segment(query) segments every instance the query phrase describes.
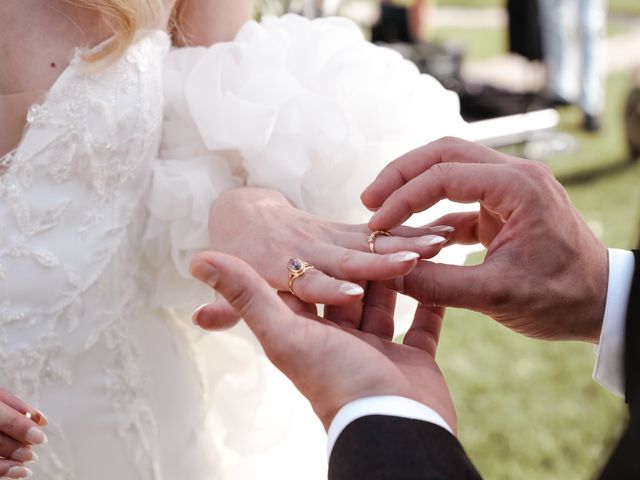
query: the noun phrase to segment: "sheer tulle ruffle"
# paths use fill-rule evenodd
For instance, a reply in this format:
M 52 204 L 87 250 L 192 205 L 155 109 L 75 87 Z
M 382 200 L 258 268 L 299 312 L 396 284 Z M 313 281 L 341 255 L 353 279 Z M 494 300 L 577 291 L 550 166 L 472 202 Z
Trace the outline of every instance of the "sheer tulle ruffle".
M 154 188 L 148 204 L 153 216 L 147 232 L 146 253 L 160 271 L 156 299 L 163 306 L 196 305 L 197 288 L 188 282 L 188 262 L 193 252 L 207 247 L 207 209 L 220 192 L 239 185 L 261 186 L 281 191 L 299 208 L 337 221 L 364 222 L 369 215 L 358 200 L 362 190 L 389 161 L 411 149 L 446 135 L 466 136 L 466 125 L 460 117 L 457 95 L 444 89 L 434 78 L 419 74 L 415 66 L 391 50 L 377 47 L 366 41 L 357 26 L 346 19 L 334 18 L 309 21 L 295 15 L 246 23 L 234 41 L 205 48 L 181 48 L 170 52 L 165 69 L 165 93 L 166 101 L 164 137 L 160 159 L 154 174 Z
M 458 98 L 397 54 L 366 42 L 356 25 L 344 19 L 322 19 L 311 22 L 295 15 L 245 24 L 234 41 L 209 47 L 174 49 L 167 57 L 164 70 L 165 113 L 161 150 L 154 168 L 152 189 L 147 202 L 151 214 L 143 246 L 147 258 L 154 267 L 154 306 L 190 309 L 211 299 L 211 291 L 189 278 L 188 267 L 192 254 L 208 247 L 208 209 L 224 190 L 248 184 L 280 190 L 298 207 L 324 217 L 346 222 L 365 222 L 369 215 L 358 199 L 361 191 L 389 161 L 413 148 L 445 135 L 465 136 L 466 126 L 459 115 Z M 190 332 L 214 410 L 209 420 L 221 436 L 216 441 L 226 478 L 268 478 L 276 470 L 281 478 L 326 478 L 323 432 L 308 405 L 281 374 L 269 365 L 252 335 L 242 326 L 224 334 L 204 335 Z

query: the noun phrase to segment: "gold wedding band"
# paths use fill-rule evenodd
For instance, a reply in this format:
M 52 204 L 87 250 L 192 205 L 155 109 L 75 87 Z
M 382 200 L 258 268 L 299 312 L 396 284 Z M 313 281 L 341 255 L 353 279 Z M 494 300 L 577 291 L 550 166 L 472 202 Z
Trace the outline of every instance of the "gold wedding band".
M 377 230 L 370 234 L 370 235 L 368 239 L 368 243 L 370 251 L 375 254 L 376 252 L 375 243 L 378 237 L 383 236 L 389 237 L 393 235 L 390 232 L 382 230 Z
M 294 282 L 297 278 L 301 276 L 307 271 L 316 267 L 298 258 L 293 258 L 288 261 L 287 268 L 289 276 L 288 284 L 289 290 L 291 294 L 297 297 L 294 291 L 293 286 Z

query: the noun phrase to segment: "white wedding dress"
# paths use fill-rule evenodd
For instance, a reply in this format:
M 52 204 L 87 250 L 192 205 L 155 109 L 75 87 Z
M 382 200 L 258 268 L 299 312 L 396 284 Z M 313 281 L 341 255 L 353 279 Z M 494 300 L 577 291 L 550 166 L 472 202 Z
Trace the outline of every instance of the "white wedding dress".
M 455 97 L 394 53 L 366 43 L 357 28 L 345 20 L 334 19 L 312 22 L 291 16 L 246 24 L 234 42 L 203 48 L 170 49 L 167 34 L 157 31 L 141 34 L 122 59 L 100 72 L 87 69 L 79 54 L 55 83 L 42 103 L 31 108 L 21 144 L 0 163 L 0 385 L 42 409 L 50 420 L 48 445 L 36 448 L 41 460 L 32 466 L 37 480 L 178 480 L 320 478 L 326 475 L 323 431 L 307 404 L 266 360 L 252 336 L 242 325 L 227 333 L 205 334 L 191 325 L 188 312 L 211 297 L 211 292 L 188 277 L 188 261 L 193 252 L 207 248 L 207 208 L 222 190 L 242 185 L 258 185 L 282 190 L 299 208 L 342 221 L 362 221 L 367 215 L 358 202 L 359 192 L 384 164 L 402 152 L 443 135 L 465 133 Z

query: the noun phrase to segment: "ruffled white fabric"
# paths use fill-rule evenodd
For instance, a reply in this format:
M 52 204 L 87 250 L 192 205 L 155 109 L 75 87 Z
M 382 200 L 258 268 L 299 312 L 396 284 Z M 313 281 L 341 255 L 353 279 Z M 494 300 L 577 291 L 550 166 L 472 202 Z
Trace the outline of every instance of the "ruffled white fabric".
M 209 206 L 223 190 L 246 184 L 268 186 L 285 192 L 300 207 L 330 217 L 353 221 L 362 211 L 356 196 L 383 163 L 407 149 L 453 130 L 459 120 L 455 103 L 439 86 L 394 55 L 366 44 L 352 24 L 334 20 L 310 23 L 294 17 L 247 24 L 235 42 L 202 49 L 175 49 L 164 62 L 169 42 L 164 32 L 143 32 L 121 59 L 99 73 L 85 71 L 79 55 L 51 89 L 44 103 L 31 109 L 27 131 L 18 149 L 0 162 L 10 166 L 0 178 L 0 368 L 0 384 L 46 412 L 50 419 L 49 440 L 34 468 L 35 478 L 111 480 L 222 479 L 326 479 L 323 429 L 309 407 L 261 353 L 259 345 L 244 325 L 225 333 L 208 336 L 163 307 L 192 307 L 209 299 L 210 292 L 188 276 L 188 262 L 192 253 L 207 246 L 207 219 Z M 439 127 L 450 121 L 452 130 Z
M 467 128 L 460 116 L 458 98 L 394 51 L 369 44 L 355 24 L 343 18 L 309 20 L 293 15 L 246 23 L 233 42 L 216 44 L 208 48 L 184 48 L 172 50 L 165 65 L 165 121 L 160 163 L 154 171 L 154 188 L 148 204 L 153 216 L 147 232 L 146 254 L 160 270 L 156 293 L 158 305 L 195 306 L 199 288 L 188 283 L 188 262 L 194 252 L 207 247 L 207 209 L 221 191 L 241 185 L 268 187 L 284 193 L 297 207 L 327 218 L 345 222 L 365 222 L 369 215 L 358 200 L 362 190 L 388 162 L 405 152 L 446 135 L 467 136 Z

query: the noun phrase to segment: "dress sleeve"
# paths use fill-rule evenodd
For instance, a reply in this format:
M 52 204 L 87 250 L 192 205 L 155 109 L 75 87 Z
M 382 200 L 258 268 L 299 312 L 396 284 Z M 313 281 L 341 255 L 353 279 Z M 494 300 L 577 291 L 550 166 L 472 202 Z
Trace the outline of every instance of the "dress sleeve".
M 149 218 L 143 243 L 144 253 L 154 272 L 155 287 L 151 302 L 156 306 L 191 310 L 200 304 L 211 300 L 211 290 L 192 279 L 188 269 L 192 254 L 206 249 L 208 245 L 208 216 L 210 206 L 223 191 L 243 185 L 242 173 L 237 169 L 229 155 L 207 148 L 192 118 L 185 93 L 186 79 L 205 48 L 186 48 L 177 50 L 166 59 L 164 70 L 164 89 L 165 93 L 163 134 L 158 158 L 154 164 L 151 186 L 146 201 L 149 213 Z

